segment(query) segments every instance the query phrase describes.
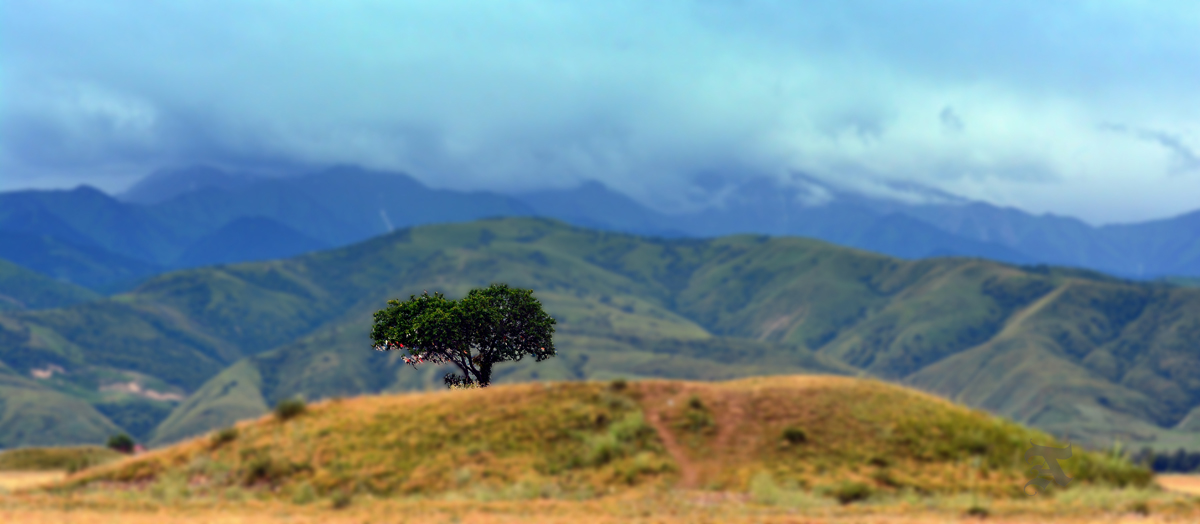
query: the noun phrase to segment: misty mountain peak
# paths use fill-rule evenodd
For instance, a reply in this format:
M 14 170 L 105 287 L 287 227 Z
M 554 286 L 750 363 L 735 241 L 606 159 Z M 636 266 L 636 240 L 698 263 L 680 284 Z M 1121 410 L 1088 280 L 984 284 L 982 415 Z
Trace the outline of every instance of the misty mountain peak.
M 225 190 L 237 190 L 260 180 L 264 177 L 242 173 L 232 173 L 207 165 L 197 165 L 179 169 L 161 169 L 144 178 L 118 196 L 120 200 L 131 203 L 151 205 L 167 201 L 183 194 L 207 188 L 213 188 Z

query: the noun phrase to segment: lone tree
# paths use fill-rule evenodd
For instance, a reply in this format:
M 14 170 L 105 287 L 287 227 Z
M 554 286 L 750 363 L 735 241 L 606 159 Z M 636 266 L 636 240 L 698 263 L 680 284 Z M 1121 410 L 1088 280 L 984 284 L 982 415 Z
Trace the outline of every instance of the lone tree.
M 418 363 L 453 364 L 462 371 L 462 375 L 448 374 L 443 378 L 448 387 L 474 385 L 485 387 L 489 385 L 494 364 L 503 361 L 518 361 L 528 355 L 539 362 L 556 355 L 552 337 L 556 321 L 544 312 L 539 301 L 532 296 L 532 290 L 511 288 L 504 284 L 493 284 L 485 289 L 473 289 L 461 300 L 448 300 L 441 293 L 412 295 L 408 301 L 389 300 L 387 308 L 376 312 L 371 336 L 376 350 L 383 351 L 398 350 L 407 351 L 402 360 L 416 368 Z
M 121 453 L 129 454 L 132 453 L 136 444 L 132 438 L 126 434 L 123 433 L 111 436 L 108 440 L 107 447 Z

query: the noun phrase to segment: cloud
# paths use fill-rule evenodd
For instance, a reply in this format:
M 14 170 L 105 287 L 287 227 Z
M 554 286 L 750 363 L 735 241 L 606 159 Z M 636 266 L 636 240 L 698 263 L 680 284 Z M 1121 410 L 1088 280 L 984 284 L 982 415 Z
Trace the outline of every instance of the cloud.
M 297 170 L 345 162 L 409 172 L 432 186 L 510 191 L 596 179 L 667 210 L 690 203 L 686 188 L 697 173 L 719 171 L 731 176 L 785 178 L 799 171 L 834 184 L 874 186 L 890 181 L 908 181 L 994 202 L 1079 215 L 1094 221 L 1135 219 L 1187 208 L 1188 176 L 1157 185 L 1144 182 L 1192 165 L 1184 138 L 1196 130 L 1200 109 L 1190 103 L 1200 72 L 1177 65 L 1200 61 L 1200 11 L 1190 3 L 952 2 L 613 0 L 376 1 L 306 2 L 186 1 L 150 4 L 128 0 L 89 2 L 12 0 L 0 7 L 0 171 L 0 189 L 84 181 L 114 190 L 159 167 L 199 162 L 265 170 Z M 1130 128 L 1172 130 L 1154 140 L 1176 152 L 1169 160 L 1142 141 L 1116 140 L 1098 122 L 1127 122 Z
M 1138 139 L 1147 141 L 1161 146 L 1171 153 L 1174 164 L 1173 171 L 1177 173 L 1182 173 L 1200 170 L 1200 156 L 1189 146 L 1181 136 L 1161 131 L 1135 128 L 1119 124 L 1103 124 L 1101 128 L 1107 130 L 1129 135 Z
M 961 133 L 965 130 L 965 126 L 962 120 L 951 106 L 946 106 L 939 114 L 939 119 L 944 130 L 954 134 Z

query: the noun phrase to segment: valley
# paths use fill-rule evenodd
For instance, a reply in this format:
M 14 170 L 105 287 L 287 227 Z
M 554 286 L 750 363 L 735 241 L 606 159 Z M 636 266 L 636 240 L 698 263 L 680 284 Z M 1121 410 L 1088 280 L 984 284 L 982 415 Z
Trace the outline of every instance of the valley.
M 56 309 L 0 312 L 0 386 L 31 401 L 3 405 L 5 428 L 27 428 L 36 417 L 38 429 L 0 435 L 3 445 L 96 443 L 121 429 L 152 445 L 167 444 L 264 413 L 279 400 L 300 396 L 310 399 L 441 388 L 441 370 L 405 368 L 396 355 L 371 351 L 367 335 L 371 314 L 391 299 L 436 290 L 454 297 L 496 281 L 531 289 L 560 324 L 556 340 L 561 356 L 544 362 L 501 365 L 495 373 L 499 383 L 553 380 L 661 378 L 707 380 L 794 373 L 871 376 L 925 390 L 1086 445 L 1197 449 L 1200 357 L 1191 343 L 1200 324 L 1200 290 L 1164 284 L 1131 282 L 1081 270 L 1013 266 L 978 259 L 950 258 L 907 261 L 806 239 L 746 235 L 704 239 L 663 239 L 584 229 L 546 219 L 500 218 L 473 222 L 408 228 L 345 247 L 282 260 L 214 266 L 168 273 L 146 281 L 131 292 Z M 64 370 L 44 379 L 33 374 L 51 365 Z M 130 383 L 157 396 L 129 392 Z

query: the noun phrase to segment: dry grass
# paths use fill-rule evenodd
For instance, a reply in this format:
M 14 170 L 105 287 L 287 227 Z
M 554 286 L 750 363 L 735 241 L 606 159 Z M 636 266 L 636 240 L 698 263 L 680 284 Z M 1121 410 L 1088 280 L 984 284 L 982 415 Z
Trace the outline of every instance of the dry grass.
M 1189 475 L 1185 474 L 1156 475 L 1156 482 L 1166 490 L 1200 496 L 1200 475 L 1194 474 Z
M 971 500 L 959 497 L 898 499 L 863 505 L 784 508 L 756 504 L 730 493 L 635 490 L 624 494 L 583 501 L 541 500 L 483 502 L 448 498 L 385 498 L 363 497 L 340 511 L 324 504 L 296 505 L 274 500 L 248 499 L 236 502 L 208 498 L 161 504 L 95 492 L 67 498 L 28 494 L 0 497 L 0 522 L 57 523 L 61 522 L 158 524 L 225 523 L 356 523 L 371 522 L 408 523 L 630 523 L 876 523 L 880 524 L 973 522 L 979 520 L 963 516 Z M 987 522 L 1007 523 L 1162 522 L 1196 522 L 1200 517 L 1200 503 L 1167 495 L 1152 495 L 1124 490 L 1089 493 L 1084 498 L 1109 501 L 1110 508 L 1081 505 L 1077 499 L 1032 499 L 984 501 L 990 512 Z M 1130 509 L 1135 501 L 1146 501 L 1149 514 L 1145 516 Z
M 1121 522 L 1134 512 L 1165 521 L 1200 517 L 1195 498 L 1143 486 L 1118 460 L 1080 450 L 1065 466 L 1077 482 L 1038 498 L 1020 495 L 1028 467 L 1020 458 L 1030 439 L 1053 444 L 1049 436 L 924 394 L 875 381 L 833 377 L 770 377 L 715 384 L 657 380 L 637 382 L 533 384 L 322 402 L 290 420 L 269 416 L 172 447 L 85 470 L 45 491 L 16 493 L 0 499 L 0 522 L 380 522 L 959 522 L 970 507 L 986 508 L 991 522 Z
M 68 479 L 68 490 L 99 481 L 130 485 L 155 484 L 165 490 L 199 494 L 236 486 L 265 489 L 283 498 L 314 499 L 345 493 L 402 496 L 444 493 L 468 486 L 493 498 L 518 498 L 548 493 L 561 498 L 585 498 L 644 485 L 669 486 L 747 493 L 753 481 L 787 490 L 813 490 L 832 497 L 853 487 L 862 496 L 897 493 L 906 489 L 928 494 L 952 494 L 971 491 L 997 497 L 1021 496 L 1029 468 L 1022 456 L 1030 440 L 1055 445 L 1050 436 L 919 392 L 871 380 L 822 376 L 754 378 L 722 383 L 651 380 L 625 384 L 589 383 L 523 384 L 475 390 L 369 397 L 320 403 L 293 419 L 267 417 L 162 450 L 91 469 Z M 1079 485 L 1100 482 L 1145 486 L 1150 473 L 1096 453 L 1077 452 L 1063 466 Z
M 10 491 L 35 487 L 47 485 L 66 477 L 66 471 L 0 471 L 0 490 Z
M 0 471 L 45 471 L 76 470 L 111 462 L 121 459 L 126 455 L 110 449 L 96 446 L 75 446 L 66 447 L 20 448 L 0 451 Z

